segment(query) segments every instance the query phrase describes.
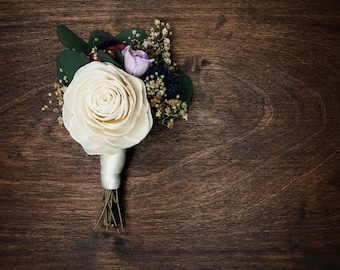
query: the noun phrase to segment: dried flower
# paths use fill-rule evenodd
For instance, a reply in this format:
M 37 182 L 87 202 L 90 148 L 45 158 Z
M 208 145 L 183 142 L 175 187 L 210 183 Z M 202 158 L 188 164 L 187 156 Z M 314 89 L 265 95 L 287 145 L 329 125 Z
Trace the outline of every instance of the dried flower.
M 170 31 L 170 24 L 162 22 L 158 18 L 154 22 L 155 26 L 150 28 L 150 33 L 148 37 L 141 43 L 134 44 L 134 48 L 135 47 L 144 51 L 148 54 L 150 58 L 154 58 L 155 60 L 154 65 L 163 65 L 167 67 L 171 70 L 176 70 L 176 64 L 171 58 L 171 54 L 169 53 L 171 46 L 171 42 L 170 38 L 172 35 L 172 31 Z
M 180 89 L 180 83 L 178 75 L 169 69 L 162 66 L 154 66 L 148 70 L 148 71 L 145 75 L 144 80 L 150 105 L 156 118 L 156 122 L 165 125 L 169 128 L 172 128 L 174 125 L 174 120 L 181 118 L 185 120 L 189 119 L 188 118 L 187 111 L 187 106 L 186 102 L 181 101 L 179 93 Z
M 50 110 L 54 112 L 59 114 L 59 116 L 57 119 L 60 125 L 63 125 L 62 117 L 61 117 L 63 102 L 64 104 L 63 97 L 65 92 L 67 88 L 65 85 L 58 83 L 54 83 L 54 89 L 55 87 L 54 96 L 53 96 L 52 91 L 48 93 L 48 97 L 52 98 L 53 97 L 56 99 L 56 107 L 50 108 L 50 106 L 48 106 L 54 103 L 52 99 L 48 100 L 48 103 L 49 105 L 45 105 L 40 109 L 43 111 Z

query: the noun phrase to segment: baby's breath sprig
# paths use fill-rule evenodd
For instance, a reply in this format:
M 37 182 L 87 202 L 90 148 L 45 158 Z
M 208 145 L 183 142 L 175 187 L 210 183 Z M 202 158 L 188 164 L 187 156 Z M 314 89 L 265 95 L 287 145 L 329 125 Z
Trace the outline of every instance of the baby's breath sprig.
M 131 46 L 136 49 L 141 47 L 141 43 L 142 44 L 140 40 L 140 33 L 136 32 L 138 31 L 136 30 L 135 29 L 131 31 L 131 36 L 128 36 L 128 40 Z
M 55 91 L 53 96 L 52 92 L 49 92 L 48 95 L 50 98 L 55 97 L 53 98 L 57 100 L 57 107 L 51 108 L 50 107 L 52 103 L 53 105 L 53 101 L 51 98 L 48 102 L 48 105 L 44 105 L 41 109 L 42 111 L 51 110 L 59 115 L 57 119 L 60 125 L 63 125 L 63 119 L 61 114 L 62 112 L 62 107 L 64 102 L 63 99 L 64 94 L 67 88 L 65 85 L 56 82 L 54 85 Z
M 171 45 L 171 39 L 172 33 L 171 29 L 170 24 L 159 20 L 160 19 L 154 19 L 154 26 L 150 27 L 150 32 L 146 39 L 142 42 L 135 42 L 135 41 L 139 39 L 132 37 L 130 42 L 132 43 L 135 48 L 145 51 L 149 57 L 155 59 L 153 65 L 162 65 L 167 67 L 173 71 L 177 69 L 177 65 L 171 58 L 171 51 L 170 53 Z
M 145 77 L 144 81 L 146 86 L 147 95 L 149 100 L 150 106 L 153 112 L 153 114 L 157 123 L 167 126 L 168 128 L 172 128 L 174 125 L 174 121 L 181 118 L 187 121 L 188 117 L 187 106 L 186 102 L 180 101 L 180 95 L 178 94 L 173 98 L 168 98 L 166 83 L 165 82 L 166 78 L 166 74 L 161 74 L 157 71 Z

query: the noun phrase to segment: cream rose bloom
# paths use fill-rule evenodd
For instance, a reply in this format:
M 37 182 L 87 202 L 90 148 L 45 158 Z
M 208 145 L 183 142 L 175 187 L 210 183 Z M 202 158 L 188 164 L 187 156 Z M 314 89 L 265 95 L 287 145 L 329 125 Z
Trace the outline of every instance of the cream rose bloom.
M 63 115 L 63 119 L 65 127 L 69 132 L 72 138 L 80 144 L 89 155 L 114 155 L 123 149 L 129 148 L 141 142 L 147 135 L 151 129 L 153 122 L 149 103 L 147 99 L 145 85 L 142 80 L 129 74 L 109 63 L 96 62 L 92 62 L 78 69 L 74 76 L 64 95 Z

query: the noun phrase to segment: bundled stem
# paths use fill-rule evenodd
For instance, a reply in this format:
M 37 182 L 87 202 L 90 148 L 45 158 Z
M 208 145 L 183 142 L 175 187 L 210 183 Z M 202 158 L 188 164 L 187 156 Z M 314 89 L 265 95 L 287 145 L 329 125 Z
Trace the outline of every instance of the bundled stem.
M 119 203 L 118 193 L 118 189 L 110 190 L 104 189 L 104 204 L 103 209 L 99 218 L 97 222 L 94 227 L 94 229 L 96 229 L 101 226 L 106 228 L 106 230 L 108 230 L 112 228 L 117 228 L 118 233 L 119 232 L 123 232 L 123 225 L 122 216 Z

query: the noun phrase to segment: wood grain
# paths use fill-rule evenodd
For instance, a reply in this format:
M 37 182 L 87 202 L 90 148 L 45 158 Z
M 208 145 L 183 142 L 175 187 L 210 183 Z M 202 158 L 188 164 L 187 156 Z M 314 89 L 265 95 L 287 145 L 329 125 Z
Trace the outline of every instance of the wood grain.
M 338 1 L 201 1 L 128 1 L 107 0 L 41 1 L 0 0 L 0 79 L 1 83 L 0 122 L 0 212 L 0 269 L 338 269 L 340 262 L 340 184 L 339 173 L 340 57 L 340 6 Z M 187 122 L 178 122 L 171 131 L 157 125 L 143 142 L 129 151 L 121 191 L 126 230 L 123 234 L 92 229 L 101 209 L 102 190 L 99 179 L 99 160 L 97 156 L 87 156 L 62 127 L 58 126 L 55 113 L 42 113 L 40 108 L 46 103 L 56 77 L 55 58 L 63 48 L 56 35 L 56 26 L 64 23 L 85 39 L 90 30 L 101 29 L 114 33 L 134 25 L 148 29 L 156 17 L 167 21 L 174 27 L 173 52 L 176 61 L 194 81 L 195 93 Z

